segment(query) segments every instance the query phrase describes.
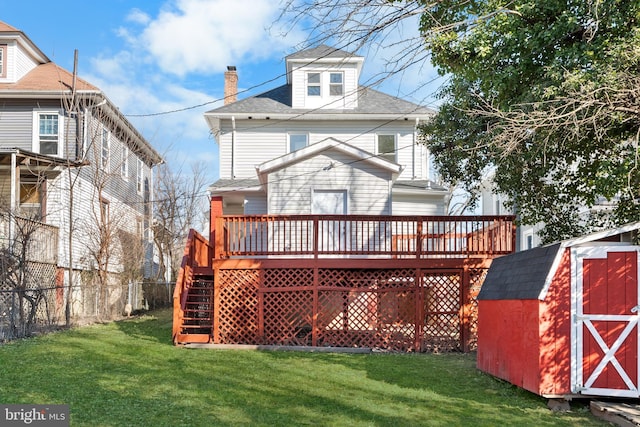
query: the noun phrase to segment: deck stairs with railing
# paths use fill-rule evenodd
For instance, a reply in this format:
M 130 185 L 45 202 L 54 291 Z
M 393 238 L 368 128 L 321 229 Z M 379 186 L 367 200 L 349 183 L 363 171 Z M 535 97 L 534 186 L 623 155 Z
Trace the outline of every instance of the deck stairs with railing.
M 211 249 L 205 238 L 198 233 L 192 230 L 188 238 L 179 275 L 174 293 L 174 310 L 173 339 L 177 342 L 209 342 L 213 331 L 213 272 L 211 266 Z

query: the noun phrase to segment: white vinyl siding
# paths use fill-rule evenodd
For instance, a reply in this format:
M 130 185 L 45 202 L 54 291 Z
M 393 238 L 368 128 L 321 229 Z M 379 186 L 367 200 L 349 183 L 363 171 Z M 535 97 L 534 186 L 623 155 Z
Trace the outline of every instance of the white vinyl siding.
M 8 45 L 7 60 L 9 64 L 7 71 L 7 80 L 13 82 L 17 81 L 36 67 L 38 63 L 29 55 L 21 49 L 18 49 L 14 41 Z
M 288 135 L 296 133 L 308 133 L 308 146 L 331 137 L 372 153 L 376 154 L 376 133 L 396 134 L 396 162 L 404 167 L 399 179 L 426 179 L 426 167 L 413 167 L 414 161 L 420 166 L 427 163 L 423 160 L 427 151 L 421 146 L 413 147 L 413 124 L 409 121 L 398 121 L 390 124 L 380 121 L 289 121 L 278 123 L 271 120 L 236 120 L 235 159 L 235 178 L 256 178 L 256 166 L 264 162 L 288 154 Z M 231 133 L 230 120 L 219 135 L 220 151 L 220 178 L 230 178 L 231 146 Z
M 352 214 L 376 214 L 383 215 L 390 214 L 390 174 L 382 171 L 376 166 L 368 162 L 353 163 L 354 158 L 335 150 L 327 150 L 325 153 L 291 165 L 280 170 L 272 172 L 269 176 L 268 193 L 268 214 L 311 214 L 312 190 L 322 190 L 349 189 L 348 212 Z M 330 171 L 322 170 L 329 164 L 335 165 Z M 298 178 L 304 175 L 304 179 Z
M 442 196 L 423 196 L 419 197 L 408 195 L 394 195 L 392 198 L 392 215 L 403 215 L 410 216 L 419 215 L 423 216 L 432 215 L 445 215 L 445 202 Z
M 318 109 L 351 109 L 357 107 L 357 91 L 358 87 L 357 78 L 357 67 L 353 64 L 341 64 L 339 68 L 334 65 L 315 63 L 307 67 L 302 67 L 293 71 L 291 79 L 292 83 L 292 108 Z M 315 87 L 311 94 L 308 80 L 310 75 L 319 75 L 320 81 L 319 96 Z M 342 83 L 341 89 L 338 88 L 337 75 L 341 75 Z M 342 96 L 335 93 L 342 89 Z M 316 87 L 316 83 L 311 84 Z

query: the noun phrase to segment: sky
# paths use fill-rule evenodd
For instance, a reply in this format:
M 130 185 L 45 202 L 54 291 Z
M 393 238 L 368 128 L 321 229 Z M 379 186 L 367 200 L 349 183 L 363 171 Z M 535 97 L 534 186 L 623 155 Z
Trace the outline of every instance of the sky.
M 280 19 L 279 0 L 58 0 L 54 2 L 42 0 L 0 0 L 0 20 L 24 32 L 53 62 L 69 71 L 73 71 L 74 51 L 78 50 L 78 73 L 80 77 L 100 88 L 164 158 L 175 173 L 188 173 L 193 162 L 204 163 L 209 184 L 219 178 L 217 144 L 209 132 L 203 113 L 222 105 L 224 72 L 229 64 L 238 69 L 240 99 L 267 91 L 285 83 L 284 57 L 304 47 L 309 35 L 300 23 Z M 373 87 L 386 93 L 423 105 L 434 106 L 433 93 L 439 80 L 431 67 L 421 66 L 390 78 Z M 379 47 L 356 54 L 366 56 L 361 84 L 382 68 L 385 55 L 394 54 Z M 415 27 L 404 30 L 417 34 L 417 20 Z M 400 30 L 393 37 L 404 37 Z

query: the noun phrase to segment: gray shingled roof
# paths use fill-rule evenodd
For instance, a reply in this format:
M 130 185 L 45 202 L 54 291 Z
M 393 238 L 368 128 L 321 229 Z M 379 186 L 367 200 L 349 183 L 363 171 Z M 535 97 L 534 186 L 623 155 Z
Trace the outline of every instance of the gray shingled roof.
M 561 248 L 561 244 L 557 243 L 552 245 L 540 247 L 504 256 L 493 260 L 478 296 L 478 300 L 504 300 L 537 299 L 544 287 L 547 277 L 554 262 L 556 255 Z
M 319 109 L 315 110 L 303 109 L 295 109 L 291 107 L 291 85 L 286 84 L 268 91 L 209 111 L 205 114 L 215 115 L 216 113 L 225 114 L 258 114 L 263 115 L 276 114 L 307 115 L 312 112 L 314 114 L 342 114 L 346 115 L 353 114 L 389 114 L 393 115 L 416 114 L 433 114 L 433 110 L 416 104 L 381 92 L 365 86 L 359 86 L 360 91 L 357 108 L 348 110 L 340 109 Z
M 209 189 L 213 190 L 218 189 L 234 189 L 238 190 L 254 188 L 261 185 L 259 179 L 255 178 L 246 178 L 242 179 L 220 179 L 210 185 Z
M 295 59 L 324 58 L 344 58 L 361 57 L 349 52 L 325 45 L 319 45 L 319 46 L 296 52 L 287 56 L 285 59 L 288 60 Z

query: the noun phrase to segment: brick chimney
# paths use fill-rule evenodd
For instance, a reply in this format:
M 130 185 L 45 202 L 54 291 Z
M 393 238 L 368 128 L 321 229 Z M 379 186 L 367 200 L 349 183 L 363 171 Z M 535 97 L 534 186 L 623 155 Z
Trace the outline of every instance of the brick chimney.
M 237 71 L 235 66 L 227 66 L 227 70 L 224 75 L 224 105 L 237 101 L 237 88 L 238 78 Z

